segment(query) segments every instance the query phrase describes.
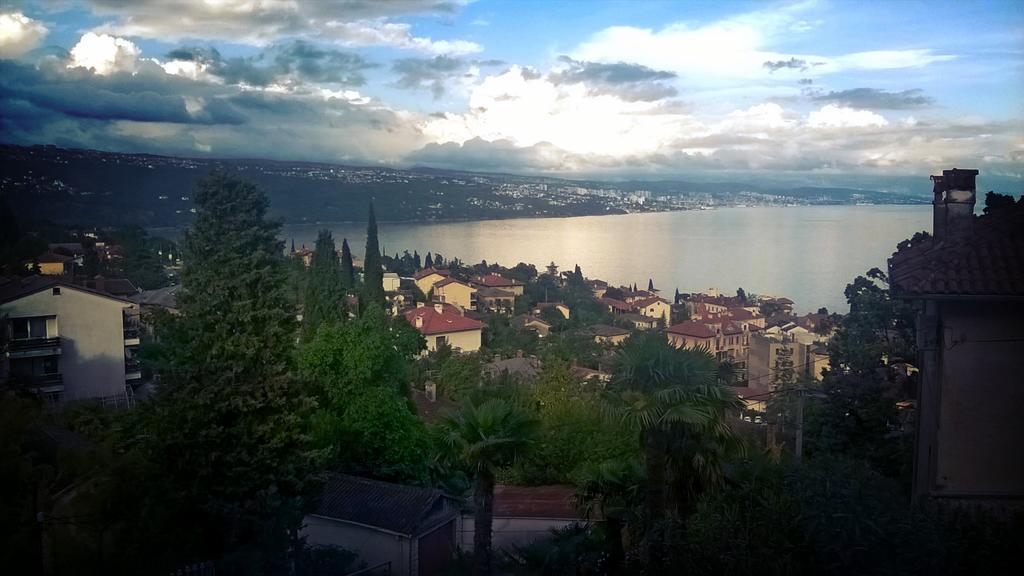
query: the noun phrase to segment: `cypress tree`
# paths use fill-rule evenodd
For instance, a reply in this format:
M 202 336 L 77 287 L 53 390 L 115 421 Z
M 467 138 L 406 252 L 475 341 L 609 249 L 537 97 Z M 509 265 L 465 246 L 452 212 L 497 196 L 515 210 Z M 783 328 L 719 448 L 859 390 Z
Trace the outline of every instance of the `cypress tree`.
M 345 291 L 342 285 L 342 275 L 332 233 L 327 229 L 319 231 L 309 271 L 309 281 L 307 285 L 303 315 L 303 340 L 307 341 L 313 337 L 321 325 L 338 323 L 344 319 L 344 297 Z
M 228 573 L 264 573 L 285 568 L 289 546 L 302 518 L 302 498 L 313 460 L 304 423 L 311 404 L 291 376 L 296 330 L 294 308 L 288 295 L 283 244 L 277 237 L 281 224 L 265 219 L 269 200 L 255 186 L 217 171 L 198 183 L 195 195 L 197 214 L 194 226 L 185 235 L 178 317 L 164 316 L 157 327 L 162 337 L 152 357 L 162 377 L 155 397 L 141 408 L 140 449 L 155 466 L 145 488 L 152 502 L 142 507 L 154 517 L 140 519 L 140 524 L 159 533 L 159 546 L 154 545 L 153 571 L 196 558 L 220 558 Z
M 648 291 L 649 292 L 653 292 L 655 288 L 654 289 L 653 279 L 649 278 Z
M 424 265 L 425 268 L 430 268 L 434 265 L 432 256 L 430 252 L 428 252 L 425 258 Z
M 383 288 L 383 275 L 381 253 L 379 248 L 377 224 L 373 204 L 371 201 L 369 208 L 366 248 L 364 263 L 364 279 L 363 296 L 366 304 L 377 304 L 381 306 L 385 305 L 385 296 Z
M 342 286 L 346 289 L 350 289 L 354 287 L 355 283 L 355 275 L 351 251 L 347 242 L 347 238 L 343 239 L 340 269 Z
M 418 251 L 414 250 L 413 257 L 413 261 L 415 269 L 420 269 L 422 265 L 421 262 L 421 258 L 419 254 L 418 255 Z

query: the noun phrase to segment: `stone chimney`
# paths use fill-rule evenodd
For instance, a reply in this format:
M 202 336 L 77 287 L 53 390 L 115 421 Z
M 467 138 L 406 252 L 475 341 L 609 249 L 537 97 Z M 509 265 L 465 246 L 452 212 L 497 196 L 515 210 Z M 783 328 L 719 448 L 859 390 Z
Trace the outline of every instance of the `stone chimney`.
M 980 171 L 972 169 L 952 169 L 943 171 L 943 176 L 932 176 L 934 197 L 933 202 L 933 236 L 940 241 L 970 236 L 973 231 L 973 218 L 976 199 L 976 177 Z

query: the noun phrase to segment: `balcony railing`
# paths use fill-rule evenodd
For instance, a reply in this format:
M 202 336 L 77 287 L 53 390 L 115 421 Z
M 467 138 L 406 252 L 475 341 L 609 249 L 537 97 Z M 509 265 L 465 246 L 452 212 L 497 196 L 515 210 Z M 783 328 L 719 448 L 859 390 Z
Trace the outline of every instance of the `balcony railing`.
M 125 369 L 126 373 L 137 372 L 141 371 L 140 361 L 133 359 L 125 359 Z
M 9 385 L 16 387 L 33 390 L 47 388 L 59 387 L 63 385 L 62 373 L 52 373 L 50 374 L 10 374 L 8 381 Z
M 28 338 L 14 339 L 10 340 L 8 347 L 10 351 L 25 351 L 43 349 L 56 348 L 60 347 L 60 337 L 53 337 L 49 338 L 43 337 L 38 338 Z

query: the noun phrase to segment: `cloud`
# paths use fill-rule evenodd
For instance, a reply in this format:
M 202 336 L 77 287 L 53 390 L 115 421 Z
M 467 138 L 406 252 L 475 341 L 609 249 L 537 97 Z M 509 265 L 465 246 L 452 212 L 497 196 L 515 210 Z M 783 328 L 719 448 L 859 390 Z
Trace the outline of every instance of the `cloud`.
M 89 7 L 100 17 L 111 18 L 93 31 L 121 36 L 153 38 L 163 41 L 177 42 L 202 39 L 264 46 L 278 41 L 298 38 L 331 41 L 346 46 L 365 46 L 384 45 L 436 54 L 466 54 L 481 51 L 480 45 L 464 40 L 433 39 L 414 35 L 409 24 L 391 21 L 396 17 L 417 14 L 450 14 L 459 10 L 465 1 L 413 0 L 389 0 L 385 2 L 369 2 L 365 0 L 348 0 L 295 2 L 285 1 L 253 2 L 249 0 L 222 0 L 215 2 L 198 2 L 185 4 L 163 0 L 136 0 L 126 3 L 121 0 L 92 0 Z
M 613 95 L 627 101 L 653 101 L 676 96 L 679 92 L 675 87 L 664 84 L 663 81 L 675 79 L 677 75 L 671 72 L 656 70 L 642 65 L 622 62 L 608 63 L 577 61 L 565 55 L 558 59 L 565 66 L 548 74 L 548 80 L 556 85 L 569 84 L 585 84 L 592 94 L 599 95 L 604 94 Z
M 878 127 L 889 125 L 887 121 L 883 116 L 867 110 L 860 110 L 828 103 L 819 110 L 810 112 L 807 121 L 808 125 L 813 128 L 845 128 Z
M 928 107 L 934 103 L 934 99 L 924 95 L 922 89 L 912 89 L 899 92 L 893 92 L 872 88 L 855 88 L 841 91 L 833 91 L 815 96 L 813 100 L 823 102 L 835 102 L 845 106 L 857 108 L 884 109 L 896 110 L 903 109 L 911 109 Z
M 135 71 L 141 51 L 134 43 L 129 40 L 104 34 L 97 34 L 89 32 L 82 36 L 78 42 L 70 51 L 71 60 L 68 64 L 68 68 L 83 68 L 92 70 L 97 74 L 104 75 L 119 72 L 130 72 Z
M 802 71 L 806 71 L 808 68 L 808 64 L 805 60 L 792 57 L 788 60 L 766 61 L 761 65 L 771 73 L 783 69 L 796 69 Z
M 933 49 L 912 49 L 910 50 L 881 50 L 853 53 L 836 58 L 836 62 L 840 67 L 845 68 L 868 70 L 882 70 L 916 68 L 924 67 L 934 63 L 953 60 L 957 56 L 946 54 L 937 54 Z
M 414 58 L 406 58 L 395 60 L 392 64 L 392 71 L 399 76 L 392 86 L 403 89 L 422 89 L 429 90 L 435 99 L 439 99 L 449 89 L 451 84 L 466 87 L 479 76 L 480 67 L 498 66 L 504 63 L 496 60 L 468 60 L 442 55 L 430 59 Z
M 167 72 L 194 78 L 213 76 L 228 84 L 242 84 L 258 87 L 277 85 L 292 88 L 310 83 L 338 84 L 348 86 L 360 86 L 367 83 L 363 71 L 376 66 L 358 55 L 324 47 L 301 40 L 295 40 L 289 43 L 272 46 L 253 56 L 224 59 L 216 48 L 190 47 L 179 47 L 166 54 L 167 62 L 161 65 Z
M 0 58 L 14 58 L 22 55 L 39 46 L 48 33 L 47 27 L 40 22 L 32 19 L 19 12 L 0 14 Z

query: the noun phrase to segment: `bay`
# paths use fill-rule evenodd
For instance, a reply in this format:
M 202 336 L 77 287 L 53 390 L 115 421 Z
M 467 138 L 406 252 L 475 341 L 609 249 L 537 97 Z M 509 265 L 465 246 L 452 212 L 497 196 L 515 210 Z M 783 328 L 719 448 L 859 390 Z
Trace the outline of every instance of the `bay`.
M 919 231 L 931 229 L 931 205 L 901 206 L 875 205 L 871 206 L 817 206 L 726 208 L 711 210 L 561 218 L 497 220 L 435 223 L 379 223 L 379 236 L 383 249 L 392 255 L 403 251 L 440 252 L 446 258 L 457 257 L 467 263 L 485 261 L 512 267 L 520 261 L 535 264 L 540 270 L 552 260 L 564 270 L 579 264 L 587 277 L 603 279 L 614 285 L 635 283 L 645 288 L 649 278 L 669 299 L 676 288 L 683 292 L 702 291 L 714 286 L 731 295 L 741 286 L 749 293 L 785 296 L 795 301 L 798 312 L 814 311 L 824 305 L 831 311 L 848 311 L 843 291 L 848 283 L 874 266 L 886 270 L 886 262 L 898 243 Z M 338 223 L 287 225 L 283 231 L 286 241 L 313 247 L 318 229 L 331 229 L 338 245 L 347 237 L 354 254 L 362 256 L 365 243 L 365 223 Z

